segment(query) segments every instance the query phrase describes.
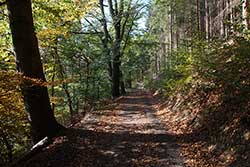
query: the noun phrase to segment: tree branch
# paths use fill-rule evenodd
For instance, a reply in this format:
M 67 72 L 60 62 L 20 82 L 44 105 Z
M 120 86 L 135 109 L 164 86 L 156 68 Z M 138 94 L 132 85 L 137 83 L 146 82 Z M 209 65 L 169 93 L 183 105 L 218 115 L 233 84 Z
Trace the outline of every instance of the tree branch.
M 114 8 L 113 9 L 113 4 L 112 0 L 109 0 L 108 3 L 109 3 L 109 7 L 110 13 L 112 18 L 114 19 L 115 15 Z
M 93 26 L 93 22 L 92 24 L 86 17 L 85 20 L 93 29 L 95 33 L 95 35 L 96 33 L 102 42 L 102 39 L 103 41 L 102 36 L 103 33 L 98 31 L 94 25 Z
M 22 157 L 12 164 L 11 163 L 10 167 L 17 167 L 21 165 L 19 164 L 23 164 L 29 160 L 40 152 L 43 151 L 41 150 L 45 148 L 54 142 L 53 141 L 53 140 L 47 137 L 46 137 L 40 141 L 31 148 L 31 150 Z
M 129 3 L 126 13 L 125 21 L 124 22 L 122 26 L 121 33 L 121 38 L 123 38 L 125 32 L 125 28 L 130 16 L 129 11 L 131 10 L 131 6 L 132 0 L 130 0 Z
M 79 34 L 88 35 L 95 35 L 104 34 L 101 32 L 81 32 L 73 31 L 68 32 L 73 34 L 77 34 L 81 35 Z
M 140 13 L 143 8 L 147 7 L 147 5 L 142 6 L 139 10 L 138 8 L 138 10 L 135 14 L 132 19 L 132 22 L 127 32 L 127 34 L 125 38 L 124 44 L 121 53 L 122 51 L 122 55 L 123 54 L 127 46 L 129 39 L 130 33 L 132 32 L 133 28 L 133 27 L 135 23 L 136 18 L 138 17 Z M 124 36 L 125 31 L 125 27 L 126 25 L 125 24 L 127 23 L 124 23 L 124 25 L 123 29 L 124 27 L 123 34 Z
M 114 0 L 115 4 L 115 6 L 114 10 L 116 15 L 118 15 L 119 11 L 118 7 L 118 3 L 117 0 Z
M 102 15 L 102 21 L 101 21 L 103 28 L 104 33 L 106 42 L 109 40 L 111 40 L 111 35 L 109 33 L 107 24 L 107 20 L 105 19 L 107 19 L 105 14 L 103 0 L 101 0 L 99 1 Z

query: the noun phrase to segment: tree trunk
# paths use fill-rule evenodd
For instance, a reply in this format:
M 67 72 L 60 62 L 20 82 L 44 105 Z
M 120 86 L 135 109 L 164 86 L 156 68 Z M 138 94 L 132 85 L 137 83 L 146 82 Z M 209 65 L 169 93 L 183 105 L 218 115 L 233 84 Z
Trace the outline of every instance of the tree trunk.
M 124 81 L 121 81 L 120 86 L 121 84 L 121 94 L 124 95 L 126 94 L 126 91 Z
M 250 22 L 249 19 L 249 1 L 248 0 L 244 0 L 242 6 L 243 4 L 242 8 L 242 12 L 243 24 L 245 27 L 243 28 L 248 29 L 249 29 Z
M 61 62 L 58 52 L 57 47 L 55 49 L 55 58 L 57 65 L 58 63 L 59 69 L 59 74 L 61 79 L 63 80 L 62 87 L 66 95 L 67 100 L 70 114 L 71 118 L 71 121 L 73 121 L 73 117 L 74 113 L 73 104 L 72 100 L 68 86 L 67 82 L 66 84 L 64 80 L 65 79 L 66 79 L 65 75 L 65 71 Z
M 33 18 L 32 15 L 31 0 L 8 0 L 7 3 L 8 10 L 9 12 L 10 26 L 12 34 L 13 45 L 15 50 L 16 56 L 16 63 L 18 72 L 22 73 L 26 77 L 33 78 L 41 80 L 45 82 L 46 80 L 44 74 L 39 51 L 38 46 L 38 42 L 34 30 Z M 50 137 L 54 136 L 62 127 L 57 122 L 52 111 L 49 99 L 47 87 L 39 85 L 34 85 L 29 81 L 25 80 L 21 85 L 21 89 L 24 99 L 25 107 L 29 114 L 32 127 L 32 135 L 34 142 L 40 141 L 42 139 L 47 136 Z
M 52 80 L 50 81 L 52 81 L 51 90 L 51 97 L 54 97 L 55 95 L 55 88 L 54 84 L 55 78 L 55 65 L 53 68 Z M 55 110 L 55 104 L 53 101 L 51 104 L 52 112 L 56 111 Z
M 127 87 L 131 89 L 132 87 L 132 72 L 130 70 L 129 73 L 127 81 Z
M 121 95 L 127 94 L 126 93 L 126 92 L 124 80 L 123 75 L 121 70 L 120 73 L 120 89 Z
M 112 75 L 112 97 L 115 98 L 119 97 L 120 95 L 120 90 L 119 92 L 120 84 L 120 63 L 118 58 L 114 58 L 113 62 Z
M 211 16 L 210 18 L 211 13 L 210 12 L 210 2 L 209 4 L 208 0 L 204 1 L 206 2 L 206 8 L 205 6 L 206 12 L 206 38 L 209 40 L 211 37 L 210 33 L 211 25 L 210 21 L 212 20 L 210 20 Z
M 203 40 L 204 39 L 206 38 L 206 2 L 205 0 L 201 0 L 200 3 L 200 29 Z
M 90 64 L 87 60 L 86 62 L 86 75 L 85 86 L 86 84 L 85 93 L 85 102 L 84 100 L 85 105 L 88 104 L 89 96 L 89 87 L 90 73 Z
M 171 2 L 170 9 L 170 46 L 171 44 L 170 49 L 171 55 L 173 52 L 173 47 L 174 49 L 173 45 L 174 41 L 173 40 L 173 35 L 174 37 L 173 32 L 173 7 Z
M 121 20 L 117 20 L 114 18 L 113 17 L 115 32 L 115 41 L 113 45 L 113 58 L 112 79 L 112 97 L 115 98 L 120 96 L 120 72 L 121 59 L 120 61 L 121 53 L 121 41 L 122 43 L 121 34 Z
M 197 30 L 200 31 L 200 14 L 199 9 L 200 11 L 200 5 L 199 0 L 196 0 L 196 12 L 197 18 L 196 16 L 197 20 Z
M 110 35 L 108 31 L 108 29 L 106 17 L 105 13 L 104 4 L 103 0 L 99 0 L 99 3 L 102 15 L 102 21 L 101 19 L 102 28 L 104 33 L 104 37 L 100 36 L 100 38 L 102 42 L 103 51 L 105 56 L 106 58 L 107 56 L 108 62 L 107 60 L 108 66 L 108 70 L 111 83 L 112 83 L 112 61 L 111 63 L 112 58 L 110 52 L 110 48 L 108 47 L 108 43 L 110 43 Z

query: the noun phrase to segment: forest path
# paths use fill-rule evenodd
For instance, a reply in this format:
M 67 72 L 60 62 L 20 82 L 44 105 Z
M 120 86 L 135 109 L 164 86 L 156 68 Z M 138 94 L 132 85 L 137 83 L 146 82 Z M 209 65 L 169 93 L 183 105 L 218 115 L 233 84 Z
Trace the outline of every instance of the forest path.
M 152 97 L 150 93 L 141 92 L 137 91 L 126 96 L 123 96 L 115 101 L 116 105 L 114 109 L 110 110 L 95 111 L 88 114 L 86 116 L 81 122 L 81 127 L 90 130 L 104 130 L 109 132 L 120 133 L 131 133 L 154 134 L 165 134 L 167 133 L 165 128 L 161 122 L 156 116 L 154 107 L 155 101 Z
M 70 130 L 69 135 L 56 140 L 58 140 L 56 145 L 52 146 L 45 154 L 38 155 L 39 159 L 43 159 L 42 163 L 35 165 L 36 163 L 29 162 L 33 167 L 38 166 L 88 167 L 183 167 L 185 166 L 179 154 L 179 146 L 176 144 L 175 137 L 169 134 L 164 126 L 155 114 L 156 110 L 154 108 L 155 101 L 150 93 L 140 92 L 137 91 L 128 95 L 115 100 L 115 108 L 103 110 L 94 111 L 86 115 L 76 126 L 77 129 Z

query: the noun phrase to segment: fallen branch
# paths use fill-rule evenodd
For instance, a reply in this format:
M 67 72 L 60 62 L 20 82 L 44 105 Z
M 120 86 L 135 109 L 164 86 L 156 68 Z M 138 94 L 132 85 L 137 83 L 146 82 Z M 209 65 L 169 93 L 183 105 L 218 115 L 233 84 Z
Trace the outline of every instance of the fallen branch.
M 50 138 L 46 137 L 33 146 L 29 152 L 21 158 L 9 166 L 12 167 L 16 167 L 20 166 L 24 163 L 28 161 L 30 159 L 36 155 L 43 149 L 50 145 L 52 142 L 52 140 Z

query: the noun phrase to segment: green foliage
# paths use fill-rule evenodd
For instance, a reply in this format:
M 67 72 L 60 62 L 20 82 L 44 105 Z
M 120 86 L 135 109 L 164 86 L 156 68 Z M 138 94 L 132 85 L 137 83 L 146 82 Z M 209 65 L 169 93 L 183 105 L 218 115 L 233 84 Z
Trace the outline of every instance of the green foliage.
M 48 0 L 44 1 L 38 0 L 33 1 L 33 12 L 36 32 L 38 37 L 42 59 L 48 83 L 42 83 L 33 79 L 28 78 L 29 81 L 49 87 L 52 99 L 51 103 L 55 104 L 55 112 L 58 119 L 65 123 L 69 122 L 70 115 L 67 108 L 68 104 L 63 85 L 67 85 L 73 104 L 75 111 L 83 103 L 83 99 L 93 95 L 97 101 L 97 92 L 90 83 L 90 95 L 85 95 L 86 85 L 86 72 L 85 70 L 86 64 L 83 60 L 83 56 L 76 58 L 79 54 L 86 54 L 90 55 L 91 52 L 96 52 L 90 56 L 96 58 L 94 61 L 98 60 L 97 54 L 101 55 L 97 45 L 95 47 L 96 38 L 89 37 L 92 47 L 82 52 L 83 48 L 88 48 L 90 44 L 85 42 L 83 36 L 72 33 L 82 31 L 83 26 L 81 22 L 87 12 L 95 6 L 97 1 L 83 1 L 79 0 L 73 1 L 60 1 Z M 0 166 L 17 158 L 25 150 L 30 148 L 31 144 L 29 133 L 29 126 L 27 115 L 24 111 L 24 107 L 19 86 L 23 79 L 27 80 L 14 72 L 15 68 L 15 60 L 8 20 L 8 13 L 5 5 L 0 7 L 0 95 Z M 95 63 L 91 63 L 91 73 L 90 81 L 93 77 L 99 78 L 101 84 L 100 92 L 104 94 L 103 91 L 107 94 L 105 79 L 105 74 L 103 74 L 103 68 L 99 68 Z M 64 75 L 60 76 L 60 68 L 55 56 L 56 49 L 63 68 Z M 53 96 L 51 92 L 52 86 L 54 90 Z M 80 72 L 83 77 L 79 77 Z M 80 62 L 81 66 L 77 66 Z M 92 72 L 93 68 L 96 72 Z
M 211 82 L 215 83 L 218 89 L 222 89 L 224 93 L 223 95 L 225 103 L 229 102 L 234 104 L 245 111 L 250 92 L 249 90 L 250 84 L 249 74 L 250 68 L 250 58 L 249 60 L 250 54 L 249 55 L 250 46 L 250 42 L 248 38 L 248 34 L 245 35 L 233 37 L 229 42 L 219 42 L 207 51 L 205 55 L 201 55 L 198 60 L 195 68 L 199 72 L 200 76 Z
M 7 19 L 7 12 L 5 8 L 0 8 L 0 70 L 14 69 L 15 68 L 14 57 L 13 52 L 11 48 L 11 38 L 8 25 Z
M 124 79 L 126 80 L 130 80 L 134 82 L 140 81 L 144 80 L 142 79 L 143 75 L 142 72 L 146 72 L 150 67 L 151 62 L 150 61 L 151 54 L 150 51 L 156 47 L 154 43 L 154 40 L 150 39 L 148 34 L 144 33 L 143 35 L 138 35 L 134 37 L 134 38 L 130 40 L 130 44 L 125 51 L 124 55 L 122 58 L 122 70 L 124 73 Z
M 0 86 L 0 135 L 0 164 L 4 164 L 8 161 L 12 161 L 16 156 L 22 152 L 27 148 L 27 144 L 30 143 L 29 130 L 29 126 L 26 113 L 25 115 L 24 107 L 19 89 L 16 85 L 19 85 L 21 81 L 21 76 L 13 72 L 0 71 L 0 81 L 1 79 Z M 12 157 L 9 156 L 12 155 Z

